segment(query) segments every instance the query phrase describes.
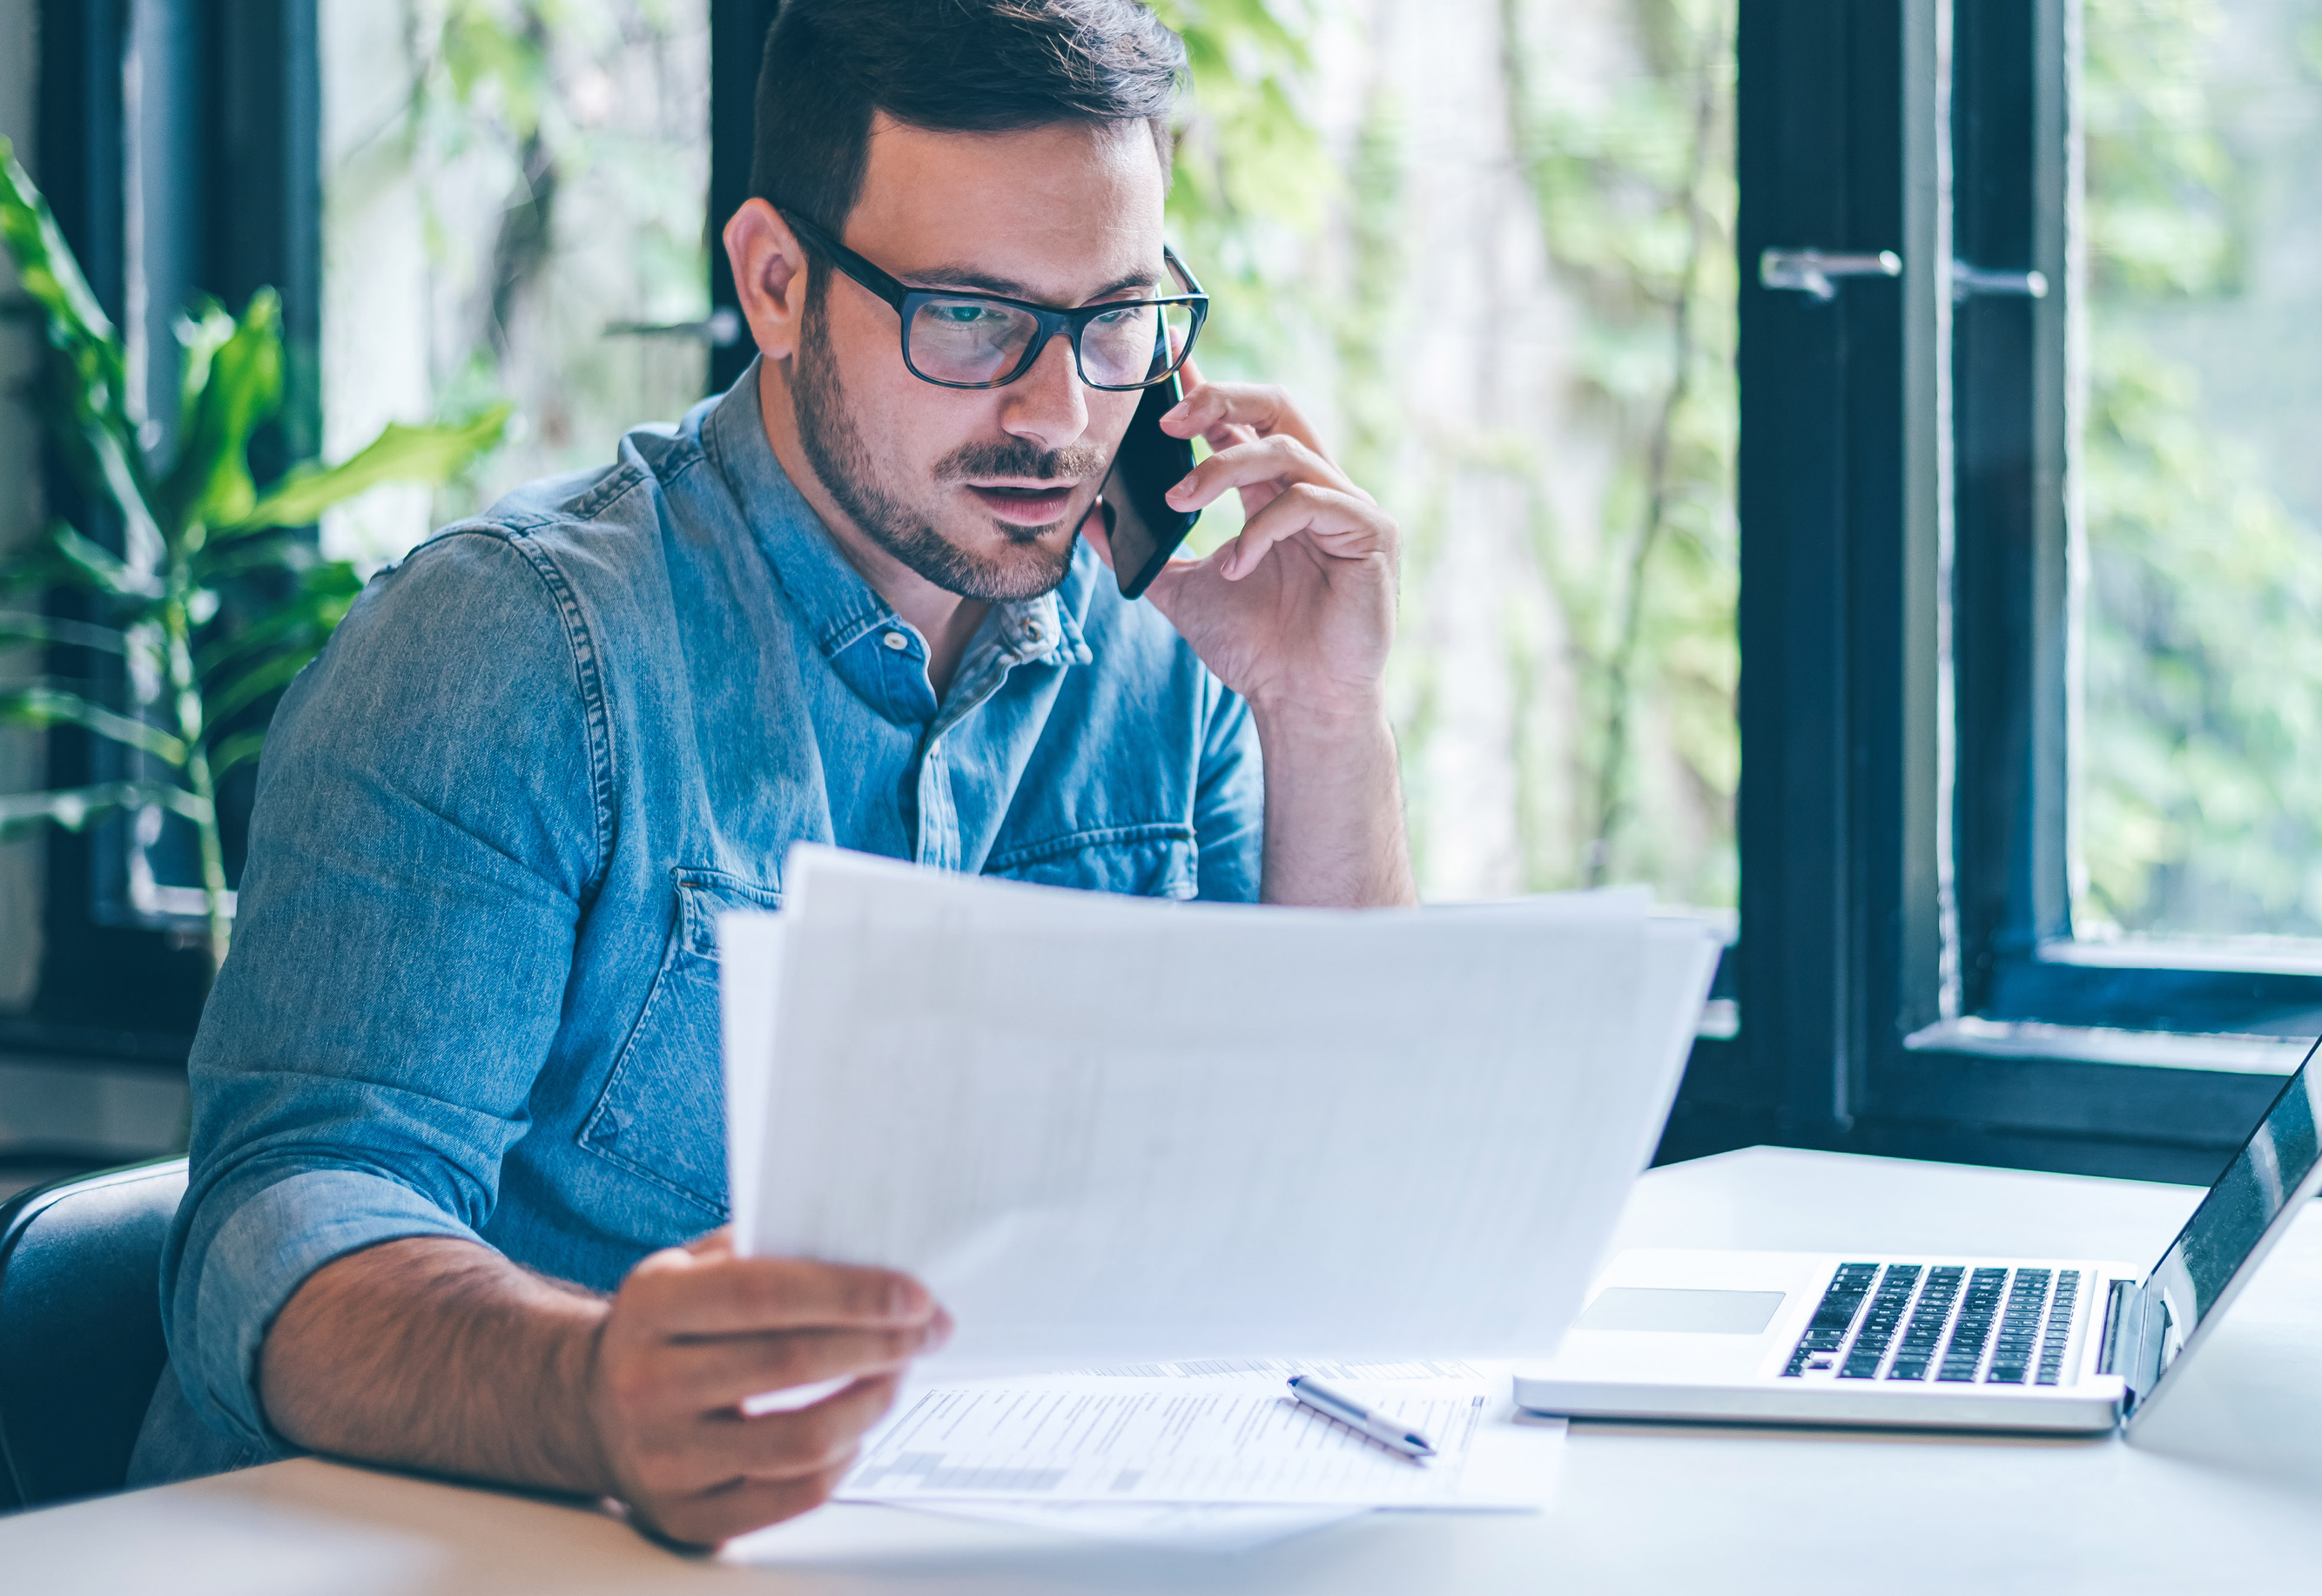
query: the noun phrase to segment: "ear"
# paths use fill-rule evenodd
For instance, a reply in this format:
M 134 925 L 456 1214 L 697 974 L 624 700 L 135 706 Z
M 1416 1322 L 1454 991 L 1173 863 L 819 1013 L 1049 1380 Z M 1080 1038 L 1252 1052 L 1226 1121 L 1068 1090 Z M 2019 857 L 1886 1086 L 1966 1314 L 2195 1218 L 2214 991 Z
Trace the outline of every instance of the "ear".
M 787 223 L 767 200 L 754 197 L 745 203 L 726 224 L 723 238 L 743 312 L 761 352 L 769 362 L 787 361 L 797 350 L 806 297 L 809 257 Z

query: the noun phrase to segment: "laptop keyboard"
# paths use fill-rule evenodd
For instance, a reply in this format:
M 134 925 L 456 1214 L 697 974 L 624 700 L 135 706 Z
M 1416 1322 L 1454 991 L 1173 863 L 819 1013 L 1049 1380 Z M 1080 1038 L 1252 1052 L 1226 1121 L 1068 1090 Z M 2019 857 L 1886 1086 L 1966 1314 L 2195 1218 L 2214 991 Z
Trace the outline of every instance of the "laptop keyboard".
M 1783 1371 L 1783 1376 L 2016 1385 L 2058 1385 L 2081 1286 L 2080 1272 L 2035 1268 L 1935 1266 L 1848 1262 L 1839 1267 Z

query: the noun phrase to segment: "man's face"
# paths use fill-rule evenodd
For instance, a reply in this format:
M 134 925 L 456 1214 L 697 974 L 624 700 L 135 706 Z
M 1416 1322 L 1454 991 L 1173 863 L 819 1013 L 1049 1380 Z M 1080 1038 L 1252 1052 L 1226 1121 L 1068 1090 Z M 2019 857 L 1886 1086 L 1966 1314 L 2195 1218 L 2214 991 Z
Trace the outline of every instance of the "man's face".
M 903 365 L 896 312 L 858 283 L 818 265 L 790 378 L 800 444 L 826 489 L 864 534 L 919 576 L 967 598 L 1015 601 L 1050 592 L 1065 578 L 1078 529 L 1138 401 L 1138 393 L 1093 390 L 1081 384 L 1067 338 L 1056 338 L 1016 382 L 992 390 L 952 390 L 920 381 Z M 874 121 L 862 197 L 842 230 L 846 245 L 910 286 L 981 290 L 1059 307 L 1175 291 L 1162 265 L 1163 175 L 1151 136 L 1142 124 L 1107 129 L 1062 125 L 1009 134 L 934 133 L 900 125 L 882 116 Z

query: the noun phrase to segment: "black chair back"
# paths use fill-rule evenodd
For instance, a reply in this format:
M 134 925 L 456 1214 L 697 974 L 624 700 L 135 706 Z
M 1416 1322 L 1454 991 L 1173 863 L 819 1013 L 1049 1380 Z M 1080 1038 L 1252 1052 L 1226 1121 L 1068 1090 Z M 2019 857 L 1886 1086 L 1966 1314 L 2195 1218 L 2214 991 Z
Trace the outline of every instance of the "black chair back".
M 0 1500 L 0 1509 L 34 1506 L 121 1490 L 144 1417 L 166 1360 L 159 1299 L 159 1264 L 165 1236 L 187 1184 L 187 1160 L 178 1157 L 68 1179 L 24 1192 L 0 1206 L 0 1497 L 13 1489 L 14 1501 Z

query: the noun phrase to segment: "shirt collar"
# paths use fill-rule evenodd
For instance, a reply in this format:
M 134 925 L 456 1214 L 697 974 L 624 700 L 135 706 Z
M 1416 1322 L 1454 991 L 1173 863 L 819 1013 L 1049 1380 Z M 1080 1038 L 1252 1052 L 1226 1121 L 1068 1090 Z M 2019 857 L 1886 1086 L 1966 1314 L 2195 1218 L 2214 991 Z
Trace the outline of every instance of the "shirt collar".
M 846 559 L 814 510 L 790 480 L 767 439 L 760 404 L 760 356 L 726 394 L 712 403 L 701 427 L 704 451 L 733 491 L 756 539 L 827 659 L 899 622 L 892 610 Z M 990 639 L 1019 663 L 1088 664 L 1092 659 L 1075 611 L 1084 606 L 1086 584 L 1082 567 L 1093 560 L 1086 549 L 1075 548 L 1074 569 L 1063 587 L 1077 602 L 1060 603 L 1057 592 L 993 605 L 976 643 Z

